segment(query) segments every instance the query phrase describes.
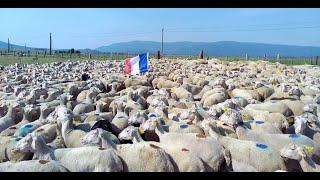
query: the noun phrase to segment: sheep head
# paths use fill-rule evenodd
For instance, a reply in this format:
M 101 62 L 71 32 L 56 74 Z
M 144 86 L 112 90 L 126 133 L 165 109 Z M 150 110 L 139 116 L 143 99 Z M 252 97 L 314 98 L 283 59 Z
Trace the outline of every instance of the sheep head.
M 303 93 L 298 87 L 294 86 L 290 88 L 288 92 L 289 95 L 295 95 L 299 97 L 302 95 L 303 95 Z
M 239 124 L 243 122 L 241 113 L 240 112 L 233 109 L 229 109 L 229 110 L 225 112 L 220 116 L 220 120 L 229 126 L 234 128 Z
M 280 156 L 284 158 L 293 159 L 299 161 L 304 157 L 307 155 L 304 151 L 303 148 L 294 143 L 290 143 L 290 144 L 286 146 L 280 150 Z
M 147 115 L 144 111 L 140 110 L 136 112 L 135 111 L 133 115 L 129 117 L 128 122 L 129 125 L 133 125 L 140 124 L 147 120 L 148 119 Z
M 85 135 L 81 140 L 82 144 L 86 145 L 87 144 L 101 145 L 101 138 L 100 140 L 102 129 L 98 128 L 93 130 L 92 130 Z
M 296 135 L 297 134 L 302 133 L 306 130 L 307 126 L 307 119 L 306 119 L 301 116 L 297 116 L 293 119 L 295 119 L 294 126 Z
M 120 133 L 118 136 L 119 139 L 122 140 L 132 140 L 134 136 L 135 133 L 138 132 L 138 128 L 133 126 L 129 126 L 122 131 Z
M 34 152 L 34 150 L 32 146 L 33 140 L 33 135 L 31 134 L 27 134 L 25 137 L 18 141 L 14 148 L 13 149 L 14 152 Z

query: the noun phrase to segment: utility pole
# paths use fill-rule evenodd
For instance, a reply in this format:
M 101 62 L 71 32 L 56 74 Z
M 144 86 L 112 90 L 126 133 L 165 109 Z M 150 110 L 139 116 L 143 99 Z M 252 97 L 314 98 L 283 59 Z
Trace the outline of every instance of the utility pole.
M 26 53 L 26 43 L 25 45 L 25 49 L 24 47 Z
M 8 37 L 8 49 L 7 50 L 9 54 L 10 51 L 10 42 Z
M 162 27 L 162 45 L 161 50 L 162 52 L 161 53 L 163 57 L 163 35 L 164 29 Z
M 51 31 L 50 33 L 50 48 L 49 55 L 52 55 L 52 44 Z

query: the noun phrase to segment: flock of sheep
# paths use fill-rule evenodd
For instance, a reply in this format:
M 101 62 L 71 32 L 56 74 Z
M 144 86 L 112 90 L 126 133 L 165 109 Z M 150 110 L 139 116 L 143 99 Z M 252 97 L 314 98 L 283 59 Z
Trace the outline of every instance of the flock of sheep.
M 231 172 L 248 171 L 253 172 L 320 171 L 320 68 L 315 66 L 288 66 L 278 63 L 271 63 L 264 61 L 247 61 L 227 62 L 216 59 L 206 60 L 150 60 L 149 65 L 150 70 L 147 74 L 128 77 L 123 73 L 124 61 L 109 61 L 59 62 L 48 64 L 11 65 L 2 68 L 0 77 L 0 171 L 65 172 L 147 172 Z M 88 73 L 89 80 L 81 79 L 83 73 Z

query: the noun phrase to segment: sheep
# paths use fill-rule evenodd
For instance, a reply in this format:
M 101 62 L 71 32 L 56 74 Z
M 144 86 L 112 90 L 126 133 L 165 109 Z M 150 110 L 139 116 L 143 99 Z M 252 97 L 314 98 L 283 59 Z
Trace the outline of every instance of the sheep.
M 158 81 L 158 82 L 156 86 L 158 89 L 165 88 L 171 88 L 178 87 L 179 85 L 178 83 L 168 80 L 161 79 L 159 80 Z
M 209 107 L 215 104 L 217 104 L 223 102 L 227 99 L 227 95 L 223 92 L 222 91 L 215 93 L 207 97 L 206 98 L 203 102 L 203 106 L 205 107 Z
M 174 167 L 167 153 L 163 150 L 149 144 L 141 143 L 130 145 L 132 144 L 127 144 L 117 145 L 112 142 L 110 138 L 110 133 L 106 131 L 104 134 L 101 129 L 97 129 L 92 131 L 82 138 L 82 142 L 86 144 L 92 143 L 98 145 L 103 148 L 112 149 L 116 150 L 117 154 L 122 158 L 125 164 L 125 171 L 134 172 L 144 172 L 148 171 L 155 172 L 170 172 L 174 171 Z
M 293 119 L 295 119 L 294 126 L 296 135 L 297 134 L 302 134 L 310 138 L 319 143 L 320 141 L 320 131 L 317 131 L 310 128 L 307 123 L 307 119 L 301 116 L 297 116 Z
M 273 113 L 280 113 L 287 117 L 293 115 L 293 113 L 287 105 L 283 103 L 279 102 L 275 102 L 271 101 L 273 102 L 266 102 L 259 104 L 250 104 L 245 107 L 247 109 L 250 111 L 253 110 L 258 110 L 267 111 Z
M 67 169 L 58 162 L 56 161 L 36 160 L 30 160 L 28 161 L 24 161 L 13 163 L 15 162 L 6 162 L 0 163 L 0 172 L 69 172 L 69 170 Z
M 280 100 L 279 102 L 286 104 L 292 112 L 294 116 L 298 116 L 302 114 L 303 112 L 303 107 L 306 105 L 300 100 L 294 100 L 286 99 L 284 100 Z
M 199 93 L 200 93 L 200 92 L 202 88 L 201 86 L 194 85 L 186 83 L 180 86 L 182 87 L 188 91 L 193 95 L 195 95 Z
M 239 139 L 244 140 L 256 141 L 267 144 L 268 145 L 274 149 L 278 151 L 286 145 L 290 143 L 294 142 L 300 145 L 306 146 L 310 146 L 314 148 L 314 152 L 313 158 L 319 158 L 320 152 L 320 147 L 318 143 L 307 137 L 303 135 L 295 134 L 271 134 L 260 132 L 253 131 L 249 129 L 245 128 L 241 126 L 236 127 L 236 132 Z
M 60 128 L 61 134 L 64 140 L 65 144 L 68 148 L 80 147 L 84 146 L 81 142 L 80 138 L 84 136 L 86 133 L 85 131 L 77 129 L 74 129 L 73 125 L 72 114 L 68 114 L 68 109 L 64 108 L 66 107 L 62 107 L 57 110 L 58 118 L 58 127 Z
M 221 170 L 222 166 L 226 159 L 225 152 L 224 148 L 215 139 L 202 135 L 195 133 L 166 133 L 163 129 L 159 122 L 159 118 L 155 117 L 146 121 L 144 127 L 143 125 L 144 130 L 151 130 L 155 129 L 156 134 L 160 137 L 160 143 L 167 144 L 167 145 L 174 144 L 178 147 L 182 148 L 186 148 L 191 150 L 198 154 L 198 155 L 208 166 L 208 171 L 216 171 Z M 210 152 L 204 152 L 204 151 L 210 149 Z
M 274 149 L 265 144 L 262 144 L 258 142 L 242 140 L 237 139 L 230 137 L 222 136 L 218 133 L 219 131 L 214 123 L 207 123 L 203 125 L 205 129 L 208 129 L 210 135 L 218 140 L 224 147 L 230 151 L 231 155 L 231 159 L 232 167 L 233 171 L 238 172 L 248 171 L 265 172 L 272 172 L 276 170 L 286 170 L 286 168 L 283 159 L 277 153 Z
M 133 115 L 130 116 L 128 120 L 128 125 L 131 125 L 136 126 L 141 124 L 146 120 L 147 120 L 148 117 L 147 112 L 142 110 L 139 110 L 135 112 L 134 111 Z
M 284 158 L 292 159 L 298 161 L 301 167 L 304 172 L 320 172 L 320 165 L 316 164 L 312 159 L 310 156 L 310 152 L 311 154 L 313 149 L 308 146 L 304 146 L 304 148 L 299 145 L 294 143 L 291 143 L 281 149 L 280 151 L 280 155 Z
M 259 101 L 261 101 L 261 97 L 258 93 L 257 91 L 253 90 L 239 89 L 237 88 L 231 91 L 231 95 L 232 97 L 236 96 L 241 97 L 247 100 L 252 99 Z
M 0 118 L 0 132 L 1 132 L 9 127 L 18 123 L 15 119 L 16 118 L 16 114 L 20 105 L 16 103 L 14 104 L 9 106 L 7 113 L 4 117 Z
M 73 110 L 74 115 L 79 115 L 83 113 L 87 113 L 95 110 L 95 106 L 93 104 L 92 106 L 93 100 L 97 94 L 97 91 L 93 88 L 94 89 L 90 89 L 91 91 L 86 95 L 86 99 L 87 100 L 83 101 L 75 106 Z
M 102 118 L 103 119 L 109 120 L 110 121 L 112 120 L 114 116 L 113 116 L 112 112 L 103 112 L 103 102 L 99 101 L 96 104 L 96 111 L 85 114 L 88 115 L 85 119 L 84 122 L 90 122 L 94 121 L 94 122 Z
M 20 127 L 26 124 L 31 122 L 32 121 L 31 112 L 30 114 L 30 110 L 27 106 L 22 109 L 21 108 L 23 115 L 23 119 L 18 123 L 14 125 L 9 127 L 0 133 L 0 135 L 5 136 L 11 136 L 15 134 Z
M 169 154 L 173 161 L 174 165 L 176 165 L 175 170 L 181 172 L 205 172 L 206 168 L 204 164 L 200 158 L 192 151 L 188 149 L 184 148 L 180 149 L 175 147 L 176 146 L 171 146 L 162 144 L 162 143 L 151 142 L 148 144 L 152 144 L 151 143 L 155 146 L 157 146 L 165 150 L 165 152 Z M 146 143 L 143 139 L 140 134 L 141 132 L 136 128 L 132 126 L 129 126 L 119 134 L 119 138 L 122 140 L 129 140 L 133 141 L 134 144 L 145 143 Z
M 233 109 L 229 109 L 221 115 L 219 119 L 226 124 L 232 127 L 233 127 L 238 124 L 243 122 L 242 117 L 240 112 Z
M 198 94 L 197 94 L 193 96 L 194 100 L 201 100 L 203 95 L 204 95 L 204 93 L 212 89 L 212 87 L 213 86 L 205 85 Z
M 52 149 L 47 146 L 42 136 L 38 135 L 29 134 L 18 142 L 13 150 L 19 152 L 24 152 L 28 151 L 34 153 L 33 159 L 38 160 L 45 160 L 49 161 L 51 160 L 58 161 L 71 172 L 121 172 L 124 168 L 121 160 L 116 154 L 114 150 L 101 148 L 94 146 L 81 147 L 77 148 L 72 148 Z
M 257 92 L 263 100 L 267 99 L 269 97 L 274 93 L 274 89 L 270 87 L 264 86 L 260 87 L 256 89 Z
M 289 128 L 289 124 L 286 118 L 283 114 L 279 113 L 270 113 L 266 111 L 255 110 L 251 109 L 249 110 L 245 108 L 245 109 L 242 110 L 241 113 L 244 118 L 244 119 L 249 120 L 250 118 L 263 121 L 268 122 L 272 124 L 277 128 L 282 131 L 284 131 Z
M 131 111 L 132 110 L 142 110 L 146 108 L 144 107 L 142 107 L 144 106 L 140 104 L 133 100 L 134 93 L 131 90 L 129 93 L 128 91 L 127 98 L 127 99 L 125 108 Z
M 18 137 L 0 136 L 0 162 L 7 162 L 5 161 L 17 162 L 25 160 L 28 160 L 32 158 L 32 153 L 28 152 L 20 152 L 22 153 L 14 152 L 13 150 L 18 141 L 19 141 L 22 139 Z
M 225 89 L 221 87 L 217 87 L 219 88 L 214 88 L 205 92 L 204 93 L 201 98 L 201 99 L 200 103 L 203 104 L 203 103 L 206 99 L 207 97 L 211 96 L 211 95 L 219 92 L 223 92 L 226 93 Z
M 192 101 L 193 100 L 193 96 L 192 93 L 191 93 L 184 88 L 182 87 L 173 87 L 171 90 L 173 95 L 174 93 L 179 100 L 183 99 L 187 99 Z
M 116 108 L 114 108 L 114 111 L 117 111 L 116 115 L 114 117 L 111 122 L 113 125 L 112 127 L 114 132 L 117 134 L 121 132 L 122 130 L 128 126 L 128 122 L 129 116 L 128 118 L 128 113 L 124 112 L 123 103 L 122 101 L 117 101 L 116 104 Z
M 46 106 L 42 106 L 41 108 L 40 106 L 41 111 L 40 118 L 38 120 L 31 122 L 27 123 L 23 125 L 18 129 L 14 135 L 16 136 L 20 136 L 24 137 L 25 136 L 29 133 L 35 130 L 41 126 L 47 123 L 46 120 L 47 116 L 54 110 Z
M 50 147 L 54 149 L 65 148 L 66 148 L 63 138 L 61 135 L 57 135 L 56 137 L 52 142 L 47 144 L 49 148 Z
M 255 120 L 251 121 L 243 122 L 245 126 L 253 130 L 254 131 L 263 132 L 271 134 L 282 134 L 282 133 L 281 129 L 278 128 L 271 123 L 266 121 L 260 120 Z

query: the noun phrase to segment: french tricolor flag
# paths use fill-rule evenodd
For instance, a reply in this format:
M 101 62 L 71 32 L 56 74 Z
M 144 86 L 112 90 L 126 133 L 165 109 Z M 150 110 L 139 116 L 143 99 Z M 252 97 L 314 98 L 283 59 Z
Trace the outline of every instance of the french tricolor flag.
M 131 58 L 127 58 L 125 61 L 125 65 L 124 72 L 127 74 L 132 75 L 136 75 L 142 73 L 148 72 L 148 63 L 149 53 L 143 53 L 145 54 L 140 54 L 137 56 Z

